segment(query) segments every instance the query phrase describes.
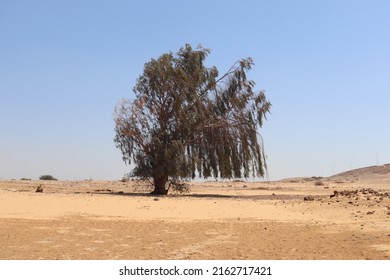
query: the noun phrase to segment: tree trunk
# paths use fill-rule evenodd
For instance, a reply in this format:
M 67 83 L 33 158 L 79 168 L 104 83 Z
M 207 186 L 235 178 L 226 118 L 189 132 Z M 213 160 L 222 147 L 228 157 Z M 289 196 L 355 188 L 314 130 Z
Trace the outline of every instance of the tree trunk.
M 159 177 L 155 177 L 154 180 L 154 187 L 155 187 L 151 194 L 158 195 L 166 195 L 168 191 L 168 189 L 166 189 L 166 183 L 168 180 L 168 176 L 163 176 Z

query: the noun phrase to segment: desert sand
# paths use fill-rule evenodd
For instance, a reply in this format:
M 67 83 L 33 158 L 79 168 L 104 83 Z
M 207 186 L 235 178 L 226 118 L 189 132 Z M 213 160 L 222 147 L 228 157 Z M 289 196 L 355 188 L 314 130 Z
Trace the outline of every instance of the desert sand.
M 64 260 L 113 259 L 270 259 L 314 260 L 319 259 L 361 259 L 390 260 L 390 165 L 378 167 L 351 171 L 327 178 L 296 178 L 273 182 L 189 182 L 190 192 L 186 194 L 170 194 L 166 196 L 151 196 L 147 194 L 149 190 L 145 183 L 114 181 L 36 181 L 0 180 L 0 259 L 23 259 L 27 260 L 54 259 Z M 35 192 L 40 184 L 44 192 Z

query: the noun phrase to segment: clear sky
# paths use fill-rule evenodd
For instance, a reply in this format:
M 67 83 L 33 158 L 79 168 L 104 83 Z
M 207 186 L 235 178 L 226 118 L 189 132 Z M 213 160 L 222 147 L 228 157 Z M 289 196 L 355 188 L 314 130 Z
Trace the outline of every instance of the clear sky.
M 269 180 L 300 176 L 326 176 L 353 168 L 390 163 L 390 0 L 348 1 L 301 1 L 261 0 L 221 1 L 203 0 L 185 1 L 117 0 L 113 1 L 81 0 L 40 1 L 0 0 L 0 178 L 6 179 L 26 177 L 35 179 L 46 173 L 63 180 L 96 179 L 119 179 L 130 169 L 122 161 L 120 152 L 113 142 L 114 133 L 113 108 L 122 97 L 131 98 L 136 78 L 143 72 L 143 64 L 167 51 L 175 52 L 187 42 L 195 47 L 199 44 L 212 50 L 207 62 L 209 66 L 216 65 L 222 73 L 237 60 L 251 56 L 256 64 L 250 75 L 259 90 L 263 89 L 273 105 L 272 112 L 262 130 L 268 162 Z

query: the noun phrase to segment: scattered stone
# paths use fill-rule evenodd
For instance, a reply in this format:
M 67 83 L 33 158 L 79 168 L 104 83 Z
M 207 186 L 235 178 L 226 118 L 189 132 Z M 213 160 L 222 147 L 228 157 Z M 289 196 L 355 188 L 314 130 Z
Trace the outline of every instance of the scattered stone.
M 108 189 L 96 189 L 95 192 L 114 192 L 112 190 Z
M 339 192 L 335 190 L 333 194 L 329 196 L 331 197 L 329 198 L 338 197 L 339 195 L 343 195 L 343 192 L 340 192 L 339 194 Z
M 330 199 L 335 197 L 340 198 L 344 197 L 349 199 L 349 201 L 355 200 L 359 200 L 374 201 L 377 203 L 379 203 L 383 201 L 388 197 L 390 197 L 390 193 L 382 190 L 381 191 L 377 191 L 369 188 L 363 188 L 359 190 L 352 190 L 334 191 L 334 193 L 330 195 Z M 339 202 L 339 198 L 338 200 L 335 202 Z
M 157 198 L 154 198 L 154 201 L 159 201 L 161 199 Z
M 313 196 L 306 196 L 305 198 L 304 196 L 304 201 L 314 201 L 315 200 Z
M 369 211 L 365 214 L 368 215 L 372 215 L 376 212 L 374 211 Z
M 43 189 L 41 185 L 38 187 L 37 188 L 35 192 L 38 193 L 42 193 L 43 191 Z

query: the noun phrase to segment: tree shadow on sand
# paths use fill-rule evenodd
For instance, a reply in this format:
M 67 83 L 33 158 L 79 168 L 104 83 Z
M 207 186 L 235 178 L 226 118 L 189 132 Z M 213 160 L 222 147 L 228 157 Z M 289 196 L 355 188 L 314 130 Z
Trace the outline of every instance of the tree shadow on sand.
M 191 193 L 181 194 L 171 194 L 162 196 L 160 195 L 156 195 L 148 193 L 130 192 L 116 191 L 118 192 L 112 191 L 107 191 L 105 192 L 101 191 L 95 192 L 91 192 L 91 194 L 105 195 L 116 196 L 139 197 L 164 198 L 193 198 L 226 199 L 238 199 L 261 200 L 284 200 L 303 199 L 305 195 L 288 195 L 284 194 L 278 195 L 279 194 L 265 195 L 241 195 L 235 194 L 237 195 L 213 194 L 214 193 L 206 194 L 195 194 Z

